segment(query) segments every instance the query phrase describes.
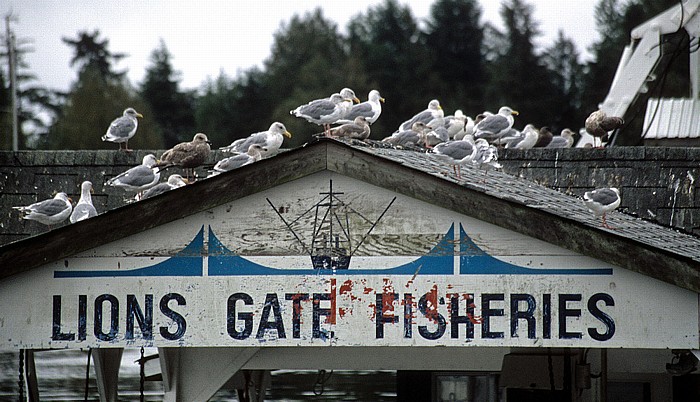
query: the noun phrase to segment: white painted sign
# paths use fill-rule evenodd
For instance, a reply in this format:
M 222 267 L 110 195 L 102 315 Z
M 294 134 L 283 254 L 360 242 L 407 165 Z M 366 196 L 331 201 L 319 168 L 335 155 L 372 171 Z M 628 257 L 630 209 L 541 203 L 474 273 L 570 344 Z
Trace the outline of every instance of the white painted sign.
M 0 284 L 0 349 L 160 346 L 456 346 L 698 348 L 698 298 L 697 294 L 465 216 L 326 171 L 162 226 L 10 278 Z

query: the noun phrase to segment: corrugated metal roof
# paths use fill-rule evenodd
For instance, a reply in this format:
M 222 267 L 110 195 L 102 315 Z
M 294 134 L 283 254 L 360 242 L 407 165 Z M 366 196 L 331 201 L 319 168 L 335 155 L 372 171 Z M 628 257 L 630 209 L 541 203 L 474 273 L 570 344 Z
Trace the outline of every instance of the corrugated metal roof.
M 651 98 L 648 101 L 644 122 L 643 139 L 689 139 L 700 138 L 700 100 L 685 98 L 663 98 L 659 99 Z

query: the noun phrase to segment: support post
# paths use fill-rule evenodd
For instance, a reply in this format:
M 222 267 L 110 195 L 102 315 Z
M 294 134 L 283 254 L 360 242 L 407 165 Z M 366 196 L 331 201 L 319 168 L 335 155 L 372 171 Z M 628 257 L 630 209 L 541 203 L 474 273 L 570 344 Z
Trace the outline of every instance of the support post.
M 96 348 L 92 350 L 92 355 L 99 393 L 101 402 L 118 402 L 118 375 L 123 353 L 123 348 Z
M 38 379 L 36 373 L 35 360 L 34 355 L 34 351 L 28 348 L 25 352 L 25 378 L 28 397 L 28 402 L 39 402 Z
M 247 348 L 185 347 L 180 348 L 159 348 L 159 354 L 164 391 L 164 402 L 190 402 L 208 400 L 237 372 L 256 354 L 259 348 Z
M 607 393 L 608 370 L 608 356 L 606 348 L 601 348 L 601 371 L 600 402 L 607 402 L 607 397 L 608 391 Z

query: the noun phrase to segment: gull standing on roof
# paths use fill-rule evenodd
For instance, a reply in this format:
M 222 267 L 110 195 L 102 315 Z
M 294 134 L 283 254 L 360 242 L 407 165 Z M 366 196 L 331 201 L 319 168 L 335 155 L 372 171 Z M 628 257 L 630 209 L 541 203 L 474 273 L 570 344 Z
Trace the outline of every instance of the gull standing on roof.
M 431 128 L 421 121 L 418 121 L 413 124 L 411 129 L 393 133 L 392 135 L 383 139 L 382 142 L 386 142 L 395 146 L 419 146 L 420 143 L 425 143 L 425 132 Z
M 455 111 L 454 115 L 446 116 L 444 119 L 444 126 L 447 128 L 449 137 L 450 140 L 455 139 L 459 139 L 463 138 L 466 133 L 465 128 L 467 120 L 467 116 L 459 109 Z M 458 136 L 461 138 L 456 138 Z
M 284 137 L 291 138 L 292 135 L 281 122 L 273 122 L 268 130 L 252 134 L 247 137 L 233 141 L 229 146 L 220 148 L 223 152 L 229 152 L 246 153 L 251 145 L 256 144 L 260 146 L 259 152 L 262 158 L 276 154 L 283 143 Z
M 138 124 L 137 116 L 143 118 L 143 115 L 137 112 L 133 108 L 129 107 L 123 111 L 123 115 L 113 120 L 107 130 L 106 134 L 101 137 L 102 141 L 107 141 L 117 143 L 119 144 L 119 150 L 123 150 L 121 144 L 125 143 L 124 151 L 131 151 L 128 148 L 128 140 L 134 136 L 137 130 Z
M 304 104 L 289 112 L 294 116 L 303 118 L 312 123 L 324 126 L 324 131 L 327 135 L 331 125 L 342 118 L 345 111 L 345 105 L 350 104 L 351 106 L 352 99 L 345 99 L 342 95 L 335 93 L 330 98 L 319 99 L 312 101 L 305 105 Z
M 610 229 L 614 229 L 606 223 L 606 213 L 615 210 L 620 204 L 621 200 L 618 188 L 612 188 L 602 188 L 591 191 L 585 192 L 584 197 L 584 201 L 589 210 L 597 217 L 601 216 L 601 226 Z
M 461 179 L 461 166 L 468 163 L 472 163 L 477 153 L 477 149 L 472 136 L 467 136 L 460 140 L 454 140 L 441 143 L 436 145 L 433 149 L 434 155 L 452 165 L 453 165 L 453 169 L 458 179 Z
M 428 107 L 424 110 L 416 114 L 410 119 L 402 123 L 397 131 L 398 132 L 404 131 L 412 129 L 414 122 L 421 122 L 428 126 L 437 127 L 444 124 L 444 112 L 438 100 L 434 99 L 428 103 Z
M 457 140 L 461 140 L 467 136 L 471 136 L 473 137 L 474 132 L 474 128 L 476 124 L 475 120 L 468 116 L 465 116 L 465 124 L 463 130 L 455 134 L 454 139 Z
M 546 148 L 569 148 L 573 146 L 574 140 L 573 135 L 574 137 L 574 132 L 567 128 L 564 128 L 559 136 L 553 136 Z
M 141 197 L 137 198 L 137 200 L 141 200 L 153 197 L 157 195 L 162 194 L 168 191 L 182 187 L 188 184 L 186 180 L 182 178 L 182 176 L 178 174 L 173 174 L 169 176 L 167 183 L 161 183 L 147 190 Z
M 595 138 L 601 138 L 601 147 L 603 142 L 607 142 L 608 138 L 608 133 L 619 128 L 624 124 L 624 120 L 620 117 L 608 117 L 604 111 L 600 110 L 593 111 L 585 121 L 585 128 L 588 133 L 594 137 L 594 148 L 595 146 Z
M 178 166 L 186 170 L 189 179 L 190 170 L 194 177 L 194 169 L 205 163 L 211 151 L 210 142 L 205 134 L 201 133 L 196 133 L 191 142 L 183 142 L 176 145 L 172 148 L 164 152 L 156 166 L 165 168 L 173 166 Z
M 501 137 L 509 133 L 514 123 L 514 115 L 518 115 L 518 112 L 507 106 L 502 106 L 499 110 L 497 114 L 484 115 L 486 116 L 474 126 L 475 133 L 474 135 L 476 139 L 484 139 L 491 143 L 497 142 Z
M 131 168 L 124 172 L 108 180 L 106 184 L 110 186 L 122 188 L 130 191 L 141 192 L 156 185 L 160 178 L 160 174 L 156 164 L 158 162 L 153 154 L 146 154 L 142 160 L 142 164 Z
M 354 139 L 361 140 L 365 140 L 369 137 L 371 132 L 369 124 L 364 116 L 356 116 L 353 121 L 354 122 L 344 124 L 337 127 L 331 128 L 330 133 L 331 137 L 337 137 Z
M 368 100 L 353 106 L 348 114 L 342 119 L 337 121 L 337 123 L 344 124 L 353 123 L 355 118 L 359 116 L 363 116 L 368 124 L 373 124 L 379 117 L 381 115 L 382 109 L 381 103 L 385 103 L 385 99 L 380 94 L 378 90 L 371 90 L 368 95 Z
M 553 137 L 553 134 L 547 126 L 544 126 L 539 129 L 539 134 L 538 139 L 534 146 L 536 148 L 542 148 L 547 147 L 547 146 L 551 141 Z
M 79 200 L 73 209 L 70 218 L 70 222 L 73 223 L 97 216 L 97 212 L 92 202 L 91 195 L 93 189 L 91 181 L 84 181 L 81 185 L 81 195 Z
M 539 137 L 539 133 L 537 129 L 531 124 L 527 124 L 523 130 L 518 135 L 507 142 L 506 141 L 505 148 L 514 149 L 529 149 L 533 148 Z
M 425 135 L 425 147 L 429 149 L 434 147 L 434 146 L 444 142 L 449 141 L 449 133 L 447 128 L 443 125 L 436 128 L 428 129 Z
M 62 222 L 71 215 L 72 209 L 71 199 L 63 192 L 59 192 L 51 199 L 44 200 L 27 206 L 14 207 L 12 208 L 18 210 L 23 214 L 22 219 L 33 220 L 49 226 Z
M 475 145 L 477 149 L 476 155 L 473 160 L 474 164 L 476 164 L 478 168 L 485 171 L 484 182 L 486 181 L 486 176 L 489 170 L 503 168 L 498 162 L 498 151 L 496 147 L 490 144 L 484 139 L 480 138 L 475 141 Z
M 210 177 L 217 174 L 230 171 L 238 168 L 258 161 L 262 158 L 262 153 L 267 150 L 259 144 L 252 144 L 245 153 L 241 153 L 218 161 L 213 168 L 214 172 Z
M 352 89 L 346 87 L 342 89 L 339 93 L 343 99 L 352 101 L 349 103 L 344 102 L 340 104 L 342 111 L 340 118 L 336 123 L 337 123 L 342 119 L 347 119 L 350 112 L 355 104 L 355 103 L 359 104 L 360 100 Z

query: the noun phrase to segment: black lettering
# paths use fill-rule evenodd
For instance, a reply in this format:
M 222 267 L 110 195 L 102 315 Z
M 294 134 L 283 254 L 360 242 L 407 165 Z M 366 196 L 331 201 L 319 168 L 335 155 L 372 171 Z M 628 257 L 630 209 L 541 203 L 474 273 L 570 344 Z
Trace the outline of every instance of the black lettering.
M 129 340 L 134 339 L 134 319 L 135 317 L 144 340 L 153 340 L 153 294 L 145 294 L 145 314 L 139 305 L 135 295 L 131 294 L 127 294 L 126 324 L 125 339 Z
M 115 296 L 108 294 L 102 294 L 95 299 L 94 326 L 94 334 L 99 340 L 106 341 L 111 341 L 117 338 L 119 323 L 119 301 Z M 103 333 L 103 310 L 104 302 L 108 302 L 110 305 L 110 329 L 108 333 Z
M 542 306 L 543 314 L 542 320 L 543 332 L 543 339 L 551 339 L 551 294 L 543 294 L 543 302 Z
M 320 302 L 323 300 L 331 300 L 331 293 L 314 293 L 312 303 L 312 337 L 321 339 L 322 338 L 328 338 L 325 331 L 321 331 L 320 325 L 321 321 L 320 317 L 323 316 L 328 317 L 332 313 L 330 309 L 324 309 L 320 308 Z
M 431 293 L 426 293 L 419 299 L 418 306 L 419 311 L 426 317 L 437 324 L 437 327 L 434 332 L 429 331 L 426 326 L 422 325 L 418 326 L 418 333 L 424 338 L 430 340 L 435 340 L 440 338 L 443 336 L 446 329 L 446 320 L 437 310 L 437 305 L 431 306 L 433 307 L 428 306 L 428 300 L 431 296 Z
M 162 325 L 159 329 L 162 337 L 167 340 L 176 340 L 181 338 L 184 336 L 187 326 L 185 318 L 180 314 L 172 310 L 168 305 L 171 300 L 175 300 L 179 306 L 187 305 L 184 297 L 177 293 L 168 293 L 161 298 L 159 304 L 160 311 L 167 317 L 171 319 L 177 326 L 176 332 L 172 333 L 168 331 L 168 327 Z
M 297 339 L 300 338 L 301 314 L 302 311 L 301 302 L 310 300 L 308 294 L 297 293 L 295 294 L 286 294 L 285 296 L 286 300 L 292 300 L 292 322 L 293 338 Z
M 251 296 L 245 293 L 235 293 L 228 298 L 227 309 L 227 333 L 233 338 L 239 340 L 247 339 L 251 335 L 253 326 L 253 313 L 249 312 L 241 312 L 236 315 L 236 303 L 239 301 L 243 301 L 244 305 L 253 305 L 253 300 Z M 237 330 L 236 325 L 237 320 L 242 320 L 244 323 L 244 329 L 242 332 Z
M 598 341 L 606 341 L 612 338 L 615 333 L 615 323 L 612 317 L 599 309 L 597 305 L 598 301 L 603 301 L 606 306 L 613 306 L 615 305 L 613 297 L 611 295 L 603 293 L 597 293 L 590 297 L 587 304 L 588 310 L 593 316 L 604 324 L 606 328 L 605 332 L 601 334 L 596 328 L 588 328 L 588 334 L 594 339 Z
M 559 309 L 558 313 L 559 323 L 559 339 L 578 339 L 582 338 L 582 332 L 567 332 L 567 317 L 581 317 L 581 309 L 571 309 L 567 308 L 567 302 L 580 302 L 582 298 L 581 294 L 559 294 Z
M 460 294 L 453 294 L 450 298 L 450 311 L 451 333 L 451 338 L 455 339 L 459 338 L 459 324 L 466 324 L 466 334 L 465 339 L 474 339 L 474 305 L 473 301 L 474 297 L 473 294 L 466 294 L 466 311 L 465 315 L 459 315 L 460 299 Z
M 375 335 L 376 339 L 382 339 L 384 336 L 384 323 L 398 323 L 398 318 L 394 313 L 390 316 L 385 315 L 387 311 L 393 311 L 393 302 L 399 299 L 399 293 L 386 293 L 376 294 L 375 315 L 376 326 Z
M 53 319 L 52 340 L 57 341 L 71 341 L 75 340 L 75 334 L 69 333 L 61 333 L 61 295 L 53 295 Z
M 511 294 L 511 337 L 518 337 L 517 330 L 519 320 L 524 319 L 527 323 L 527 333 L 528 339 L 534 339 L 536 334 L 536 321 L 534 315 L 536 305 L 535 298 L 529 294 Z M 519 308 L 521 302 L 527 302 L 527 309 L 522 312 Z
M 265 331 L 270 330 L 276 330 L 278 338 L 282 339 L 286 338 L 285 330 L 284 329 L 280 307 L 277 295 L 276 293 L 267 293 L 258 329 L 256 336 L 257 340 L 264 337 Z M 273 321 L 268 321 L 271 309 L 273 313 L 274 319 Z
M 482 294 L 482 339 L 497 339 L 504 338 L 504 332 L 492 332 L 490 329 L 491 322 L 490 317 L 504 316 L 504 309 L 494 309 L 490 308 L 491 301 L 504 301 L 504 294 Z
M 78 308 L 78 340 L 82 341 L 86 340 L 87 336 L 86 337 L 87 331 L 87 295 L 79 295 Z

